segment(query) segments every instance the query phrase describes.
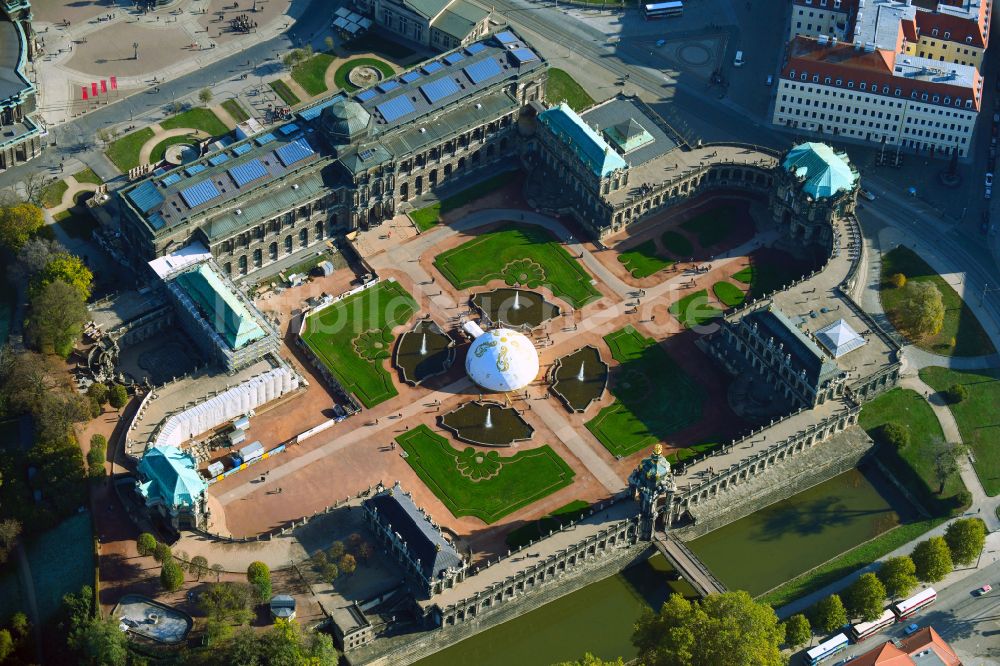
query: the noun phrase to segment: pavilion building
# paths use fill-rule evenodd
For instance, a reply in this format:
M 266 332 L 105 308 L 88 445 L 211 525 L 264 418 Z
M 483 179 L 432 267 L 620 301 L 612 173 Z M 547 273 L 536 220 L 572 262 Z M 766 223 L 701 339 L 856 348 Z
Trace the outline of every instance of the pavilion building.
M 202 526 L 206 511 L 205 494 L 208 485 L 197 470 L 197 465 L 193 455 L 177 447 L 168 445 L 151 447 L 138 463 L 139 480 L 136 485 L 137 492 L 144 501 L 147 508 L 158 514 L 175 530 Z
M 31 23 L 32 16 L 30 2 L 26 0 L 0 0 L 0 133 L 0 172 L 40 155 L 45 131 L 41 121 L 35 116 L 37 87 L 27 76 L 27 67 L 37 54 L 34 32 Z

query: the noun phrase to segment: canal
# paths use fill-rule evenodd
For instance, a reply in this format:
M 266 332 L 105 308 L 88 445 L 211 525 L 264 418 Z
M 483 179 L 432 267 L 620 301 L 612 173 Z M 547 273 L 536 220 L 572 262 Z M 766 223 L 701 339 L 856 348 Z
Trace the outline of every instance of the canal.
M 729 589 L 745 589 L 753 595 L 761 594 L 861 543 L 873 538 L 899 524 L 904 502 L 886 479 L 874 469 L 850 470 L 785 500 L 776 503 L 688 543 L 689 547 Z
M 634 624 L 646 608 L 658 609 L 673 591 L 692 596 L 694 591 L 684 581 L 673 581 L 672 569 L 661 555 L 656 556 L 621 573 L 588 586 L 505 623 L 481 633 L 418 662 L 418 666 L 449 666 L 474 663 L 478 666 L 508 666 L 515 663 L 524 666 L 544 666 L 563 661 L 580 659 L 586 651 L 605 659 L 623 657 L 627 660 L 637 654 L 630 640 Z

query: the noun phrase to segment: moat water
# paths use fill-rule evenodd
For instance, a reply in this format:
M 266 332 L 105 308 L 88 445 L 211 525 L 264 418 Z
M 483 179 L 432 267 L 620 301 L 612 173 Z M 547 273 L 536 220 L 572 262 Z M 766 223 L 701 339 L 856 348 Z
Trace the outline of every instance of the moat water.
M 672 592 L 693 595 L 693 590 L 686 582 L 673 580 L 672 569 L 662 556 L 657 555 L 646 562 L 586 587 L 512 620 L 481 633 L 418 662 L 418 666 L 453 666 L 457 664 L 475 664 L 479 666 L 509 666 L 516 663 L 525 666 L 542 666 L 581 658 L 588 651 L 605 659 L 634 657 L 637 653 L 630 641 L 634 624 L 645 610 L 652 608 L 658 609 Z

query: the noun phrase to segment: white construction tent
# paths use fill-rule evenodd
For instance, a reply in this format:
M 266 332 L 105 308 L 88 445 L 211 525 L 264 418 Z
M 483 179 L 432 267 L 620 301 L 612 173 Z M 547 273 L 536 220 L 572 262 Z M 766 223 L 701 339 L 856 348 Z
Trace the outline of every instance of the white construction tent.
M 182 412 L 171 416 L 167 419 L 154 440 L 149 446 L 178 446 L 183 442 L 231 421 L 298 388 L 300 379 L 298 375 L 286 366 L 270 370 Z

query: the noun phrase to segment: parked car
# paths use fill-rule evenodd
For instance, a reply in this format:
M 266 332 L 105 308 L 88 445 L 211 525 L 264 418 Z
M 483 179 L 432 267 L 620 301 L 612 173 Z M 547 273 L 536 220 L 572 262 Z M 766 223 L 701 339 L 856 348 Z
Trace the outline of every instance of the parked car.
M 657 39 L 656 45 L 657 47 L 661 47 L 665 45 L 666 41 L 665 39 L 659 39 L 658 41 Z
M 859 192 L 860 195 L 867 200 L 872 201 L 876 200 L 876 195 L 868 190 L 861 189 Z
M 768 86 L 772 86 L 773 82 L 773 75 L 768 75 L 766 81 L 766 85 Z
M 992 192 L 991 187 L 986 187 L 985 190 L 984 197 L 986 200 L 990 200 L 992 195 Z
M 914 623 L 907 626 L 904 630 L 904 635 L 909 636 L 919 630 L 919 626 L 915 623 Z
M 983 596 L 987 594 L 992 591 L 991 585 L 987 584 L 976 589 L 973 593 L 976 596 Z
M 987 187 L 991 187 L 993 183 L 993 173 L 988 171 L 985 175 L 985 186 Z
M 994 113 L 993 116 L 993 123 L 1000 123 L 1000 113 Z

